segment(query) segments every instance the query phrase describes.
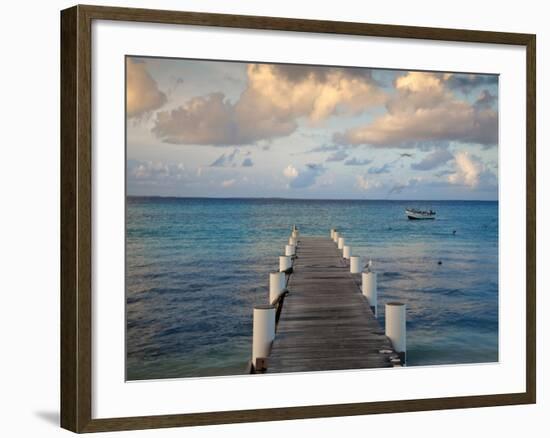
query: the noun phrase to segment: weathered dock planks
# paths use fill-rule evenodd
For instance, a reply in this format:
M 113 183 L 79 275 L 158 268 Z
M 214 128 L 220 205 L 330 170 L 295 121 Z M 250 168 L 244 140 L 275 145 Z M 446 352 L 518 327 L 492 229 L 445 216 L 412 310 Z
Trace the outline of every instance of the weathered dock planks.
M 300 236 L 298 254 L 288 286 L 290 293 L 285 298 L 276 333 L 267 362 L 267 373 L 273 373 L 389 367 L 393 366 L 391 359 L 397 356 L 384 332 L 370 308 L 368 301 L 363 295 L 334 243 L 329 238 L 319 237 L 301 237 Z

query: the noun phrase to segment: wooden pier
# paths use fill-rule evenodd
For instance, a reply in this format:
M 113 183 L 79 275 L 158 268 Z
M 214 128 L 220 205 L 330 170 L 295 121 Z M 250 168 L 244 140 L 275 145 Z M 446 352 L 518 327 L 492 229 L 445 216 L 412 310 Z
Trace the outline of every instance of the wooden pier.
M 341 253 L 329 237 L 311 237 L 299 236 L 297 256 L 293 265 L 293 272 L 287 285 L 289 292 L 282 301 L 282 307 L 270 353 L 266 360 L 266 373 L 273 373 L 391 367 L 400 363 L 399 356 L 393 349 L 390 341 L 374 315 L 366 298 L 362 293 L 358 284 L 361 275 L 351 275 L 349 265 L 344 262 Z

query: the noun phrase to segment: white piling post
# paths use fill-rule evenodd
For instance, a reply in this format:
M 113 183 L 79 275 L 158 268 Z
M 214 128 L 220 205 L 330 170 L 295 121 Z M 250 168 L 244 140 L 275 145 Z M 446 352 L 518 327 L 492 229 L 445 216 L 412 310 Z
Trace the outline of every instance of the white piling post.
M 267 358 L 270 352 L 272 343 L 275 337 L 275 328 L 276 310 L 274 306 L 268 305 L 260 305 L 254 307 L 253 314 L 253 330 L 252 363 L 256 369 L 257 358 Z
M 288 241 L 288 244 L 291 245 L 296 245 L 297 243 L 297 241 L 295 237 L 290 237 Z
M 339 237 L 337 243 L 338 241 L 338 249 L 341 250 L 342 250 L 345 244 L 345 238 L 343 237 Z
M 297 239 L 299 234 L 298 230 L 293 230 L 295 231 L 292 231 L 291 237 L 295 239 Z
M 279 256 L 279 272 L 283 272 L 287 270 L 292 267 L 292 261 L 291 256 L 281 255 L 283 256 Z
M 333 240 L 336 244 L 338 241 L 338 240 L 340 233 L 337 231 L 336 230 L 333 234 Z
M 400 355 L 402 363 L 406 364 L 406 306 L 404 303 L 394 302 L 390 302 L 385 305 L 385 334 L 390 340 L 395 351 Z
M 269 303 L 274 304 L 281 294 L 284 288 L 285 284 L 285 276 L 284 272 L 278 271 L 274 272 L 270 272 L 269 277 Z
M 376 318 L 377 316 L 377 272 L 367 271 L 362 273 L 362 291 L 363 295 L 367 298 L 371 308 Z
M 285 255 L 288 256 L 294 256 L 295 254 L 295 245 L 286 245 L 285 248 Z
M 357 274 L 361 272 L 360 263 L 360 256 L 350 256 L 350 273 L 355 274 Z
M 344 259 L 348 259 L 351 257 L 352 251 L 352 247 L 348 245 L 344 245 L 343 248 L 343 257 Z
M 334 238 L 334 234 L 335 230 L 336 229 L 332 228 L 330 230 L 330 238 L 332 239 Z

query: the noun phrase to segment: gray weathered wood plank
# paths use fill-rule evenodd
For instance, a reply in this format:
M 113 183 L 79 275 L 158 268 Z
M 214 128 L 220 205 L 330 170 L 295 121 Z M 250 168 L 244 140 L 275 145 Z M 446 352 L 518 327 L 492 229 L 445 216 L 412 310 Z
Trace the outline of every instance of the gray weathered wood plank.
M 275 338 L 268 361 L 267 373 L 292 372 L 391 367 L 390 358 L 395 356 L 392 346 L 374 315 L 366 298 L 362 295 L 358 286 L 360 278 L 350 273 L 334 243 L 327 237 L 299 237 L 298 257 L 288 284 L 290 292 L 285 299 Z

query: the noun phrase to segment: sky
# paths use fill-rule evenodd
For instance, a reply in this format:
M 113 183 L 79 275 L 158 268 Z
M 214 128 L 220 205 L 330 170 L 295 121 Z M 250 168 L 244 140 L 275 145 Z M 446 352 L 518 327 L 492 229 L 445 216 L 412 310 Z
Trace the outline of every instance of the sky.
M 492 75 L 360 68 L 156 58 L 126 57 L 127 194 L 131 196 L 228 197 L 268 197 L 314 199 L 498 200 L 498 76 Z

